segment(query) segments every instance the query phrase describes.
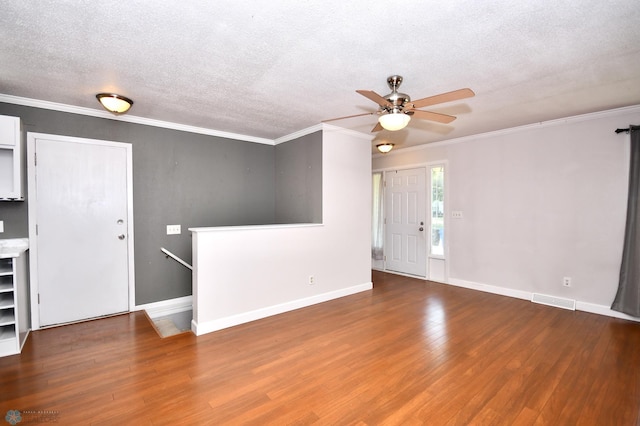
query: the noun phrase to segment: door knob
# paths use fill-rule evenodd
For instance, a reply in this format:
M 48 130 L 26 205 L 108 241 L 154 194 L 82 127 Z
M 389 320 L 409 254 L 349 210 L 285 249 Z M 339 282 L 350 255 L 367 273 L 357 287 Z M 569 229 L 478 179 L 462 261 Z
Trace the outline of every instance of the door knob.
M 423 231 L 424 229 L 425 228 L 421 227 L 420 226 L 419 231 Z
M 124 234 L 120 234 L 118 237 L 118 239 L 123 240 L 125 239 L 125 235 Z

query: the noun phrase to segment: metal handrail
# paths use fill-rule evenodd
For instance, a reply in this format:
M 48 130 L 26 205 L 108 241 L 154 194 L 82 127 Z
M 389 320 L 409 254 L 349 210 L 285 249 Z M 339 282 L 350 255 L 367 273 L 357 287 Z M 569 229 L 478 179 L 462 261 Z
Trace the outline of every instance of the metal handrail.
M 171 257 L 173 259 L 184 266 L 193 271 L 193 267 L 183 260 L 163 247 L 161 247 L 161 251 L 165 254 L 167 258 Z

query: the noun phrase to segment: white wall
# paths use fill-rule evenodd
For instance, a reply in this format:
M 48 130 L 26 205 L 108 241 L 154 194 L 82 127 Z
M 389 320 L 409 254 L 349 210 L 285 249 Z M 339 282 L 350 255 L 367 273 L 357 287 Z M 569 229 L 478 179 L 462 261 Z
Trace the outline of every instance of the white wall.
M 193 228 L 194 287 L 193 291 L 194 305 L 193 331 L 197 334 L 201 334 L 372 288 L 370 253 L 371 205 L 371 140 L 327 126 L 323 132 L 323 172 L 322 176 L 323 200 L 323 225 L 299 225 L 211 228 Z M 314 275 L 314 285 L 308 285 L 308 278 Z
M 633 107 L 577 117 L 433 144 L 424 147 L 399 150 L 385 156 L 374 157 L 373 170 L 444 160 L 448 160 L 447 205 L 448 210 L 447 229 L 449 283 L 524 298 L 538 293 L 578 300 L 578 309 L 611 315 L 627 317 L 609 310 L 617 288 L 625 222 L 628 181 L 629 135 L 613 133 L 616 128 L 626 128 L 630 124 L 640 124 L 640 107 Z M 463 211 L 463 219 L 451 219 L 449 213 L 454 210 Z M 565 276 L 572 278 L 572 287 L 564 287 L 561 282 Z

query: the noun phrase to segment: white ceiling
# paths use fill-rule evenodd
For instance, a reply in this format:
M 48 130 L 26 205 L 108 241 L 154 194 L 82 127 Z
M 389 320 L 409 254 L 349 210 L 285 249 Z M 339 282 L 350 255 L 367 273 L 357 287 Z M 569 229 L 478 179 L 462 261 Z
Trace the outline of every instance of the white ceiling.
M 332 0 L 314 1 L 273 0 L 193 1 L 158 0 L 154 1 L 2 0 L 0 20 L 0 93 L 100 110 L 94 94 L 108 90 L 128 96 L 135 102 L 130 115 L 274 140 L 332 118 L 376 110 L 376 104 L 354 92 L 357 88 L 388 94 L 386 77 L 395 73 L 405 77 L 400 91 L 416 99 L 469 86 L 477 96 L 427 109 L 458 116 L 449 126 L 414 119 L 405 130 L 371 135 L 397 143 L 399 148 L 613 108 L 640 104 L 640 10 L 637 0 L 536 0 L 508 1 L 485 0 L 415 1 Z M 375 115 L 337 121 L 330 123 L 369 134 L 376 121 Z

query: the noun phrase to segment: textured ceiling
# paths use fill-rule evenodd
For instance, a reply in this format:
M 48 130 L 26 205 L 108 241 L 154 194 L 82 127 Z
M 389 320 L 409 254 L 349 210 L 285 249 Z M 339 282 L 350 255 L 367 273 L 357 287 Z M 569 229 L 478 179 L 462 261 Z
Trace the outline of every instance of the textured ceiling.
M 131 115 L 262 138 L 275 139 L 315 125 L 326 119 L 376 110 L 376 105 L 354 91 L 361 88 L 387 94 L 386 77 L 395 73 L 405 77 L 400 91 L 416 99 L 466 87 L 475 90 L 476 97 L 427 108 L 459 117 L 449 125 L 413 120 L 405 130 L 371 135 L 377 140 L 390 140 L 403 147 L 625 106 L 640 104 L 640 9 L 636 0 L 514 1 L 483 0 L 419 1 L 324 0 L 315 2 L 286 0 L 210 1 L 46 1 L 2 0 L 0 20 L 0 93 L 100 110 L 94 94 L 110 90 L 134 99 Z M 376 121 L 375 115 L 337 121 L 330 123 L 368 134 Z

